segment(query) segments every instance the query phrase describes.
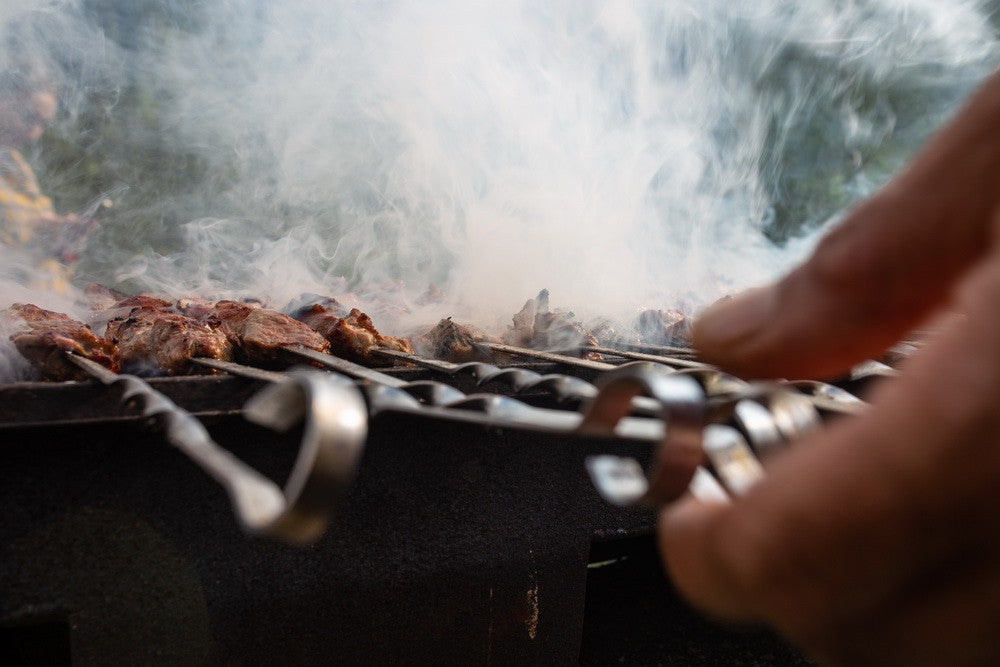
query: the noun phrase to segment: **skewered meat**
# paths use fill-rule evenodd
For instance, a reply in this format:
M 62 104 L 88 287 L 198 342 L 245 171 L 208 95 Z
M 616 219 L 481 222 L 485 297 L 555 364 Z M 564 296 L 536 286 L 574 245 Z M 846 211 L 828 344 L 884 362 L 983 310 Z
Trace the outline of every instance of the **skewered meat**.
M 680 311 L 671 309 L 665 310 L 650 310 L 641 311 L 636 320 L 635 328 L 638 332 L 643 343 L 654 345 L 691 346 L 691 324 L 688 318 Z
M 238 360 L 253 364 L 270 365 L 278 359 L 282 348 L 298 345 L 321 352 L 328 352 L 330 345 L 321 335 L 304 324 L 282 313 L 239 302 L 225 300 L 217 302 L 203 317 L 203 321 L 226 336 L 233 347 L 235 356 Z
M 215 305 L 214 301 L 197 298 L 188 297 L 179 299 L 173 305 L 180 313 L 196 320 L 203 321 Z
M 599 341 L 601 345 L 611 347 L 630 344 L 637 344 L 641 342 L 639 335 L 629 327 L 625 327 L 611 319 L 603 318 L 594 318 L 585 325 L 585 330 L 589 332 Z
M 500 340 L 472 327 L 456 323 L 449 317 L 442 320 L 431 329 L 413 339 L 413 345 L 419 354 L 456 363 L 461 363 L 471 361 L 494 361 L 490 354 L 481 352 L 476 343 L 485 342 L 500 342 Z
M 171 306 L 171 302 L 147 295 L 130 295 L 96 283 L 90 283 L 84 289 L 84 293 L 94 311 L 107 311 L 112 309 L 142 307 L 166 308 Z
M 295 317 L 323 336 L 328 343 L 332 354 L 363 363 L 376 363 L 380 360 L 371 356 L 371 348 L 383 347 L 413 354 L 413 348 L 409 341 L 403 338 L 384 335 L 376 330 L 370 317 L 355 307 L 344 317 L 339 316 L 336 308 L 317 303 L 296 312 Z
M 94 283 L 89 283 L 83 288 L 83 293 L 91 308 L 95 310 L 106 310 L 114 306 L 114 304 L 129 297 L 130 295 L 100 284 Z
M 21 329 L 9 337 L 19 352 L 35 366 L 46 379 L 59 381 L 88 379 L 88 375 L 67 360 L 65 352 L 69 351 L 92 360 L 117 373 L 120 368 L 119 354 L 115 345 L 110 341 L 96 334 L 86 325 L 62 313 L 46 310 L 31 304 L 14 304 L 5 314 L 15 328 Z M 18 319 L 24 324 L 19 326 Z
M 542 290 L 536 298 L 526 301 L 522 309 L 512 316 L 513 325 L 503 338 L 505 342 L 512 345 L 522 347 L 530 347 L 534 334 L 534 326 L 537 309 L 537 302 L 544 298 L 547 308 L 548 290 Z
M 575 313 L 554 311 L 549 310 L 549 294 L 547 289 L 543 289 L 535 299 L 528 300 L 523 308 L 513 316 L 513 326 L 504 340 L 512 345 L 542 350 L 559 350 L 599 344 L 597 338 L 572 319 Z M 598 361 L 602 357 L 595 353 L 585 353 L 582 357 Z
M 536 314 L 534 330 L 531 342 L 531 346 L 537 349 L 564 349 L 591 345 L 596 346 L 600 343 L 594 335 L 572 320 L 573 313 L 544 312 Z
M 233 356 L 232 346 L 225 334 L 189 317 L 167 309 L 148 306 L 141 306 L 132 309 L 127 316 L 115 318 L 108 323 L 105 336 L 118 345 L 123 367 L 133 372 L 152 367 L 171 375 L 187 374 L 193 371 L 200 371 L 201 367 L 193 365 L 190 360 L 194 357 L 206 357 L 230 361 Z
M 320 306 L 334 316 L 341 318 L 346 316 L 350 309 L 340 301 L 335 298 L 312 293 L 303 293 L 284 308 L 284 312 L 291 313 L 294 318 L 298 320 L 303 321 L 300 315 L 309 312 L 316 306 Z M 349 299 L 354 299 L 354 295 L 349 295 Z

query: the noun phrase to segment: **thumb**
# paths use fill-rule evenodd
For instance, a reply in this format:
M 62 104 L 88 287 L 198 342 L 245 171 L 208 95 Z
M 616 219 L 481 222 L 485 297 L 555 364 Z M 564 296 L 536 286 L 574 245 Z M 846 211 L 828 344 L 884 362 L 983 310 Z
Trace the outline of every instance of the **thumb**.
M 934 138 L 899 177 L 853 212 L 819 244 L 811 259 L 773 286 L 749 292 L 708 309 L 694 324 L 693 341 L 705 359 L 744 376 L 826 376 L 838 373 L 860 359 L 880 353 L 944 302 L 956 280 L 987 249 L 1000 188 L 1000 73 L 986 83 L 958 116 Z
M 721 618 L 732 620 L 757 620 L 757 611 L 751 604 L 751 597 L 740 594 L 738 577 L 730 576 L 732 567 L 712 561 L 719 550 L 712 540 L 719 531 L 713 529 L 727 519 L 732 509 L 727 505 L 688 497 L 677 502 L 660 514 L 658 528 L 661 556 L 674 584 L 684 597 L 699 607 Z

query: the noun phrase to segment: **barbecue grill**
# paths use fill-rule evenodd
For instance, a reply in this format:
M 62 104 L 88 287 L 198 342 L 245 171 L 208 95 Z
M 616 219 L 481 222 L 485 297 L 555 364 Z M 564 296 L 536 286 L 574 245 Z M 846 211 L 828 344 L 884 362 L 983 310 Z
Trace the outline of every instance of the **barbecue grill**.
M 652 546 L 654 513 L 648 502 L 684 489 L 716 498 L 740 493 L 761 474 L 760 460 L 822 421 L 866 407 L 855 395 L 868 380 L 893 371 L 871 364 L 839 386 L 820 383 L 748 384 L 698 362 L 689 350 L 633 346 L 546 353 L 488 343 L 482 351 L 505 361 L 456 364 L 384 349 L 385 368 L 373 369 L 307 350 L 285 350 L 285 372 L 205 359 L 216 375 L 135 379 L 118 376 L 78 360 L 95 378 L 89 382 L 0 384 L 4 521 L 0 523 L 0 630 L 6 657 L 71 662 L 294 662 L 465 663 L 650 661 L 699 663 L 796 661 L 796 655 L 768 633 L 737 631 L 710 623 L 686 609 L 661 575 Z M 693 433 L 707 456 L 686 462 L 661 455 L 688 447 Z M 196 447 L 183 444 L 192 428 L 206 434 Z M 331 410 L 337 415 L 332 433 L 322 423 Z M 603 361 L 580 358 L 599 351 Z

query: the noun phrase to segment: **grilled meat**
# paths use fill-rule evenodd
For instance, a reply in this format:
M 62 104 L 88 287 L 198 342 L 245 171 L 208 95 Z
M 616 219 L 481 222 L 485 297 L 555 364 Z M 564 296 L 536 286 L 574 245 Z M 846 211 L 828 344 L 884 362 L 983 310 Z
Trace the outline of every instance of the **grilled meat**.
M 598 339 L 574 320 L 574 313 L 570 312 L 550 311 L 548 290 L 543 289 L 535 299 L 528 300 L 523 308 L 513 316 L 513 326 L 504 338 L 506 342 L 512 345 L 542 350 L 563 350 L 588 345 L 599 345 Z M 584 353 L 582 357 L 598 361 L 602 357 L 595 353 Z
M 194 297 L 180 298 L 173 305 L 180 313 L 196 320 L 203 321 L 215 305 L 214 301 Z
M 419 354 L 456 363 L 461 363 L 471 361 L 494 361 L 490 354 L 481 352 L 476 343 L 485 342 L 500 342 L 500 340 L 472 327 L 456 323 L 449 317 L 441 320 L 434 327 L 413 339 L 413 345 Z
M 71 352 L 92 360 L 118 373 L 120 367 L 119 353 L 114 343 L 96 334 L 86 325 L 62 313 L 46 310 L 31 304 L 14 304 L 5 314 L 13 326 L 20 329 L 10 337 L 18 351 L 38 369 L 44 378 L 59 381 L 89 379 L 88 375 L 67 360 L 65 352 Z
M 277 360 L 283 348 L 297 345 L 321 352 L 328 352 L 330 345 L 321 335 L 304 324 L 284 314 L 257 306 L 233 301 L 218 301 L 202 318 L 210 327 L 224 334 L 232 345 L 236 359 L 250 364 L 271 365 Z
M 504 337 L 504 342 L 519 347 L 530 347 L 534 334 L 534 326 L 537 309 L 537 302 L 544 297 L 545 303 L 547 308 L 548 290 L 542 290 L 536 298 L 527 300 L 521 310 L 514 314 L 512 318 L 513 324 L 512 328 L 507 331 Z
M 206 357 L 230 361 L 233 356 L 232 345 L 224 333 L 213 329 L 204 323 L 163 307 L 141 306 L 132 309 L 127 316 L 112 319 L 108 324 L 105 336 L 118 345 L 123 367 L 135 373 L 150 367 L 156 368 L 169 375 L 179 375 L 202 371 L 200 367 L 191 363 L 192 357 Z
M 295 319 L 303 321 L 301 315 L 311 312 L 314 308 L 318 312 L 322 311 L 339 318 L 345 317 L 349 312 L 350 308 L 336 298 L 312 293 L 304 293 L 284 307 L 284 312 L 291 313 Z M 354 295 L 348 294 L 347 301 L 349 303 L 357 300 Z
M 93 310 L 106 310 L 113 307 L 118 302 L 129 297 L 130 295 L 97 283 L 89 283 L 84 287 L 83 292 L 87 302 Z
M 641 312 L 637 317 L 635 324 L 635 328 L 639 334 L 642 342 L 653 345 L 665 345 L 686 347 L 691 345 L 691 321 L 680 311 L 671 309 L 665 310 L 654 310 L 650 309 Z
M 171 302 L 147 295 L 130 295 L 96 283 L 90 283 L 84 289 L 84 293 L 93 310 L 98 311 L 106 311 L 114 309 L 141 307 L 166 308 L 171 306 Z
M 590 345 L 595 346 L 599 344 L 597 338 L 572 319 L 574 315 L 573 313 L 546 312 L 536 314 L 531 346 L 537 349 L 565 349 Z
M 612 347 L 616 346 L 641 343 L 640 338 L 636 332 L 629 327 L 625 327 L 611 319 L 603 318 L 592 318 L 585 326 L 585 330 L 590 333 L 599 341 L 601 345 Z
M 317 303 L 296 311 L 295 317 L 320 334 L 329 344 L 331 354 L 362 363 L 378 363 L 380 360 L 370 354 L 373 347 L 383 347 L 413 354 L 413 347 L 407 339 L 382 334 L 376 330 L 370 317 L 355 307 L 345 316 L 341 317 L 337 308 Z

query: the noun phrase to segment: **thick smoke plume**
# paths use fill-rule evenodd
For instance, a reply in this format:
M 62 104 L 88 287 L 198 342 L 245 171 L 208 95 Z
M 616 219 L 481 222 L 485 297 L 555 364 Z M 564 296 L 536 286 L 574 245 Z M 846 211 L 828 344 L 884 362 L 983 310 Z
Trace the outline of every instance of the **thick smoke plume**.
M 449 314 L 500 323 L 544 286 L 555 303 L 583 314 L 627 318 L 643 307 L 698 307 L 724 294 L 770 279 L 804 256 L 821 230 L 895 171 L 997 61 L 996 29 L 990 3 L 913 0 L 822 1 L 478 2 L 215 1 L 101 2 L 3 0 L 2 26 L 45 55 L 60 77 L 64 108 L 49 137 L 57 137 L 70 165 L 91 157 L 99 186 L 87 198 L 120 192 L 78 271 L 78 281 L 95 280 L 127 289 L 220 296 L 248 293 L 282 305 L 302 292 L 383 291 L 414 298 L 434 283 L 449 299 L 413 316 L 426 321 Z M 50 162 L 41 179 L 54 188 L 80 185 Z M 63 194 L 64 205 L 85 205 Z

